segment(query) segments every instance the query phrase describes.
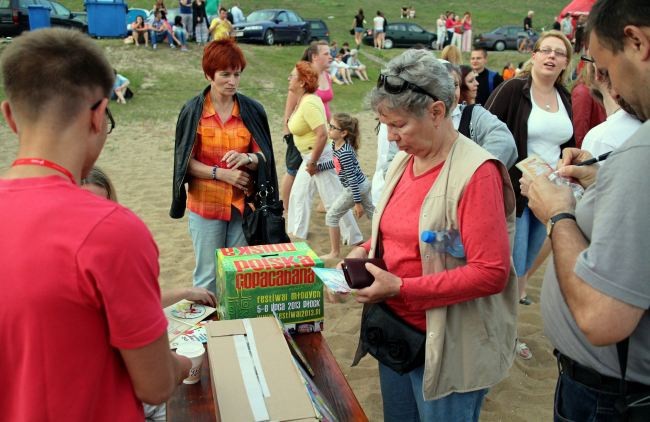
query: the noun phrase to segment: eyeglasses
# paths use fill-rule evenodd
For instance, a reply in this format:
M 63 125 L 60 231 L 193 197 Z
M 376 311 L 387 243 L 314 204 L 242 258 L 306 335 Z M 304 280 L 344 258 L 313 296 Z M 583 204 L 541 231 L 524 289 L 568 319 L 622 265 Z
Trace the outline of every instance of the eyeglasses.
M 106 107 L 105 111 L 110 124 L 108 129 L 107 134 L 110 134 L 112 132 L 116 125 L 115 126 L 115 121 L 108 107 Z M 101 99 L 95 103 L 91 108 L 93 111 L 97 109 L 101 103 L 103 99 Z
M 589 63 L 593 65 L 595 69 L 598 74 L 598 77 L 603 80 L 608 80 L 609 78 L 608 72 L 609 71 L 605 70 L 598 69 L 593 58 L 586 55 L 581 55 L 580 60 Z
M 330 129 L 331 130 L 342 131 L 343 129 L 330 124 L 328 125 Z
M 440 101 L 437 97 L 428 92 L 422 88 L 414 84 L 409 82 L 398 76 L 381 74 L 380 73 L 377 84 L 377 88 L 383 88 L 387 93 L 394 94 L 399 94 L 407 90 L 408 90 L 425 95 L 431 98 L 435 101 Z
M 551 55 L 549 54 L 553 53 L 558 57 L 562 58 L 566 58 L 568 53 L 564 50 L 560 49 L 554 49 L 549 47 L 545 47 L 537 50 L 536 51 L 546 56 Z

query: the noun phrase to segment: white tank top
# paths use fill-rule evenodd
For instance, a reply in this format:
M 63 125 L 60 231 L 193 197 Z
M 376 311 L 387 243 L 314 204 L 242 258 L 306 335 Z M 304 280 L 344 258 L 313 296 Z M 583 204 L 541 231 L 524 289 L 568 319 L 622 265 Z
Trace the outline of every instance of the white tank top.
M 557 112 L 550 112 L 543 109 L 536 104 L 533 98 L 531 89 L 530 96 L 531 94 L 532 110 L 527 122 L 528 128 L 528 133 L 527 152 L 529 156 L 535 154 L 539 156 L 555 168 L 560 157 L 560 146 L 569 140 L 573 134 L 573 128 L 571 120 L 558 92 L 556 90 L 556 95 L 559 108 Z

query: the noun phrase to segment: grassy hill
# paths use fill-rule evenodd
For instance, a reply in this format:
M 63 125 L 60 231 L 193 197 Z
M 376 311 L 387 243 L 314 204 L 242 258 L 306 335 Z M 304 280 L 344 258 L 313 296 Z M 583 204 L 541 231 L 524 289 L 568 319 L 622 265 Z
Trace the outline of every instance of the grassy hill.
M 174 121 L 182 104 L 207 84 L 201 70 L 201 50 L 192 45 L 188 54 L 162 47 L 157 52 L 123 44 L 121 40 L 97 40 L 104 48 L 115 68 L 130 79 L 136 96 L 127 108 L 114 106 L 116 116 L 121 122 L 134 123 L 144 120 Z M 416 22 L 429 29 L 433 29 L 438 15 L 448 9 L 462 14 L 466 9 L 473 13 L 474 34 L 505 24 L 521 23 L 528 9 L 535 10 L 534 26 L 539 29 L 543 26 L 549 27 L 554 17 L 565 4 L 565 0 L 550 0 L 543 2 L 528 0 L 497 2 L 493 0 L 453 1 L 436 1 L 434 5 L 429 2 L 418 0 L 403 3 L 415 7 L 417 12 Z M 272 126 L 281 118 L 287 86 L 286 77 L 301 54 L 303 46 L 268 46 L 242 44 L 249 64 L 240 84 L 242 92 L 252 96 L 264 104 L 269 114 Z M 314 0 L 297 3 L 287 0 L 253 0 L 240 2 L 245 14 L 259 8 L 278 7 L 292 8 L 306 18 L 321 18 L 327 22 L 333 40 L 354 42 L 348 31 L 358 7 L 362 7 L 369 21 L 378 9 L 383 11 L 389 21 L 398 19 L 401 4 L 389 0 L 363 1 L 352 6 L 342 0 Z M 357 82 L 351 86 L 335 87 L 336 95 L 333 106 L 335 110 L 353 112 L 364 110 L 364 99 L 373 82 Z M 507 61 L 517 62 L 526 60 L 528 56 L 513 52 L 495 52 L 489 54 L 489 67 L 500 70 Z M 363 49 L 385 61 L 404 50 L 398 49 L 379 51 L 367 48 Z M 380 65 L 362 56 L 362 60 L 368 67 L 371 80 L 375 80 L 380 69 Z M 60 0 L 71 10 L 83 10 L 83 2 L 79 0 Z M 128 3 L 130 7 L 150 8 L 154 0 L 136 0 Z M 167 0 L 168 7 L 175 7 L 177 2 Z

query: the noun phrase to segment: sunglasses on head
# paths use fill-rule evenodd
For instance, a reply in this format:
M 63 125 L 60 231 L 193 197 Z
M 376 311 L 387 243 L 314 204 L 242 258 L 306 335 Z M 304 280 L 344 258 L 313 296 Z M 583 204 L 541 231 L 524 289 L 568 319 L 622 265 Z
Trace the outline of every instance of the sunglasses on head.
M 398 76 L 380 74 L 377 83 L 377 88 L 383 88 L 388 94 L 399 94 L 407 90 L 425 95 L 431 98 L 435 101 L 440 101 L 437 97 L 428 92 L 422 88 L 414 84 L 409 82 Z

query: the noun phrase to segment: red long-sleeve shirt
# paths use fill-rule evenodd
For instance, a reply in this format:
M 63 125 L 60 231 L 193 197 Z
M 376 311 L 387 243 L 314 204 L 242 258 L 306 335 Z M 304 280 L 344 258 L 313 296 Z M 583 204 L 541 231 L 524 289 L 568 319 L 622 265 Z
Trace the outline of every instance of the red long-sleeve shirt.
M 385 300 L 392 310 L 410 324 L 422 331 L 426 330 L 426 310 L 467 301 L 497 293 L 503 290 L 507 282 L 510 268 L 510 247 L 505 216 L 501 175 L 495 163 L 490 161 L 480 166 L 468 183 L 458 207 L 458 222 L 466 257 L 466 265 L 454 269 L 433 274 L 423 275 L 419 244 L 420 233 L 418 229 L 421 206 L 426 195 L 440 173 L 442 164 L 416 177 L 413 173 L 412 158 L 392 194 L 382 216 L 379 228 L 384 248 L 383 258 L 386 263 L 388 271 L 402 278 L 403 284 L 399 296 Z M 369 251 L 369 241 L 362 245 Z

